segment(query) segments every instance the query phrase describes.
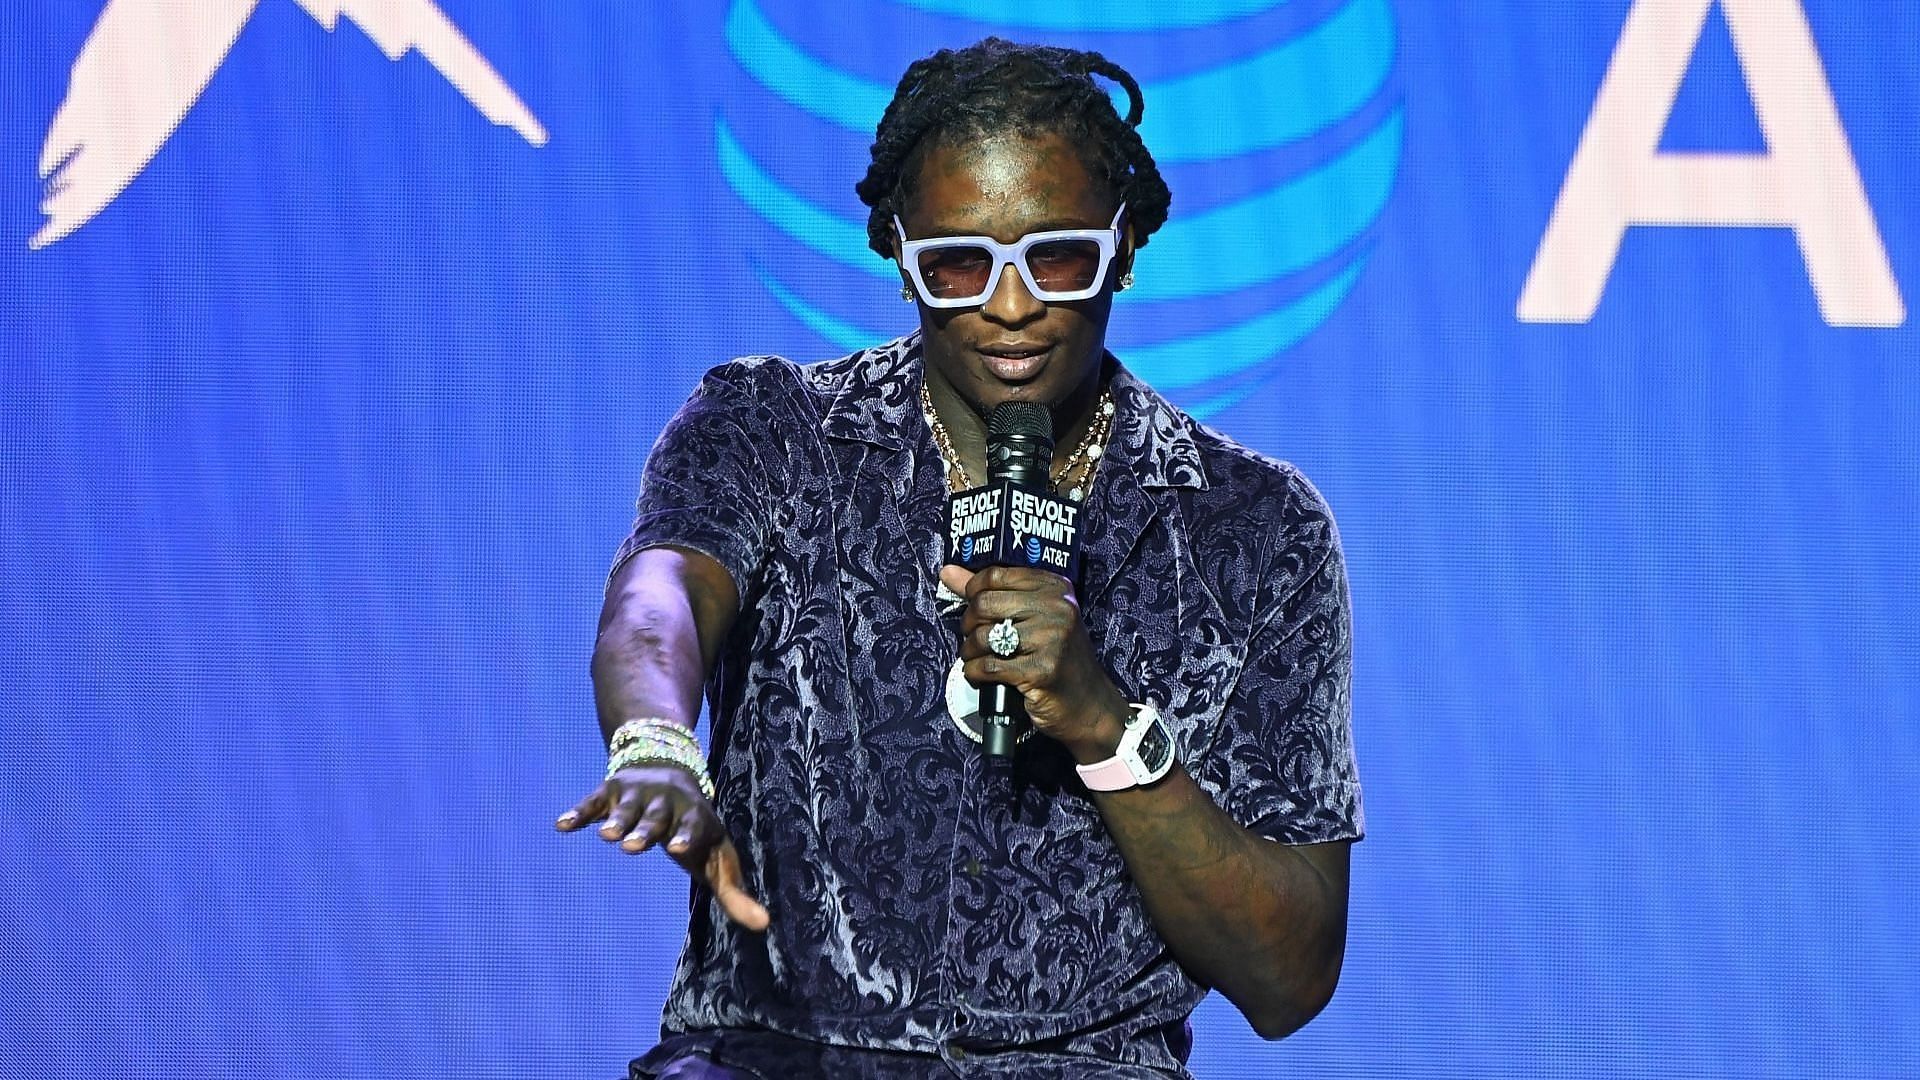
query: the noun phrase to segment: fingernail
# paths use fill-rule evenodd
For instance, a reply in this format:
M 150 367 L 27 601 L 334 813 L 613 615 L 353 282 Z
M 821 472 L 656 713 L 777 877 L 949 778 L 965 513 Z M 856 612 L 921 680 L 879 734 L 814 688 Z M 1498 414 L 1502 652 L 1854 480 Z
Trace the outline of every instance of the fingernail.
M 561 814 L 556 820 L 556 824 L 563 827 L 571 825 L 577 820 L 579 815 L 574 811 L 570 810 Z
M 669 847 L 678 850 L 682 850 L 689 846 L 691 838 L 684 835 L 680 835 L 675 837 L 669 842 Z

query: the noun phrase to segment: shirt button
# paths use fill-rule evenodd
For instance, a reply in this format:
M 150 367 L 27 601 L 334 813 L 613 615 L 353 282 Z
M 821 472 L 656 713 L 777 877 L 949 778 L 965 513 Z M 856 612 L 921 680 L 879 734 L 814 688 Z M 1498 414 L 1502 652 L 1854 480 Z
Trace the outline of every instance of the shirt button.
M 982 868 L 981 864 L 976 857 L 969 856 L 964 869 L 966 874 L 970 877 L 975 878 L 979 878 L 982 872 Z
M 947 1046 L 949 1056 L 956 1060 L 964 1060 L 967 1055 L 965 1049 L 956 1043 L 949 1042 Z

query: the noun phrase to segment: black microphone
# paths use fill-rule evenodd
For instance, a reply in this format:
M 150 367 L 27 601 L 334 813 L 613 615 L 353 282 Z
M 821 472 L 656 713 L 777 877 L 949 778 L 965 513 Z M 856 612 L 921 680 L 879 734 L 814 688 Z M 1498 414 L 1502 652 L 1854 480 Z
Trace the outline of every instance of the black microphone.
M 1033 402 L 1010 401 L 998 405 L 989 417 L 987 436 L 988 481 L 990 486 L 1005 482 L 1028 491 L 1051 494 L 1050 469 L 1054 448 L 1051 412 L 1044 406 Z M 1001 683 L 981 686 L 981 716 L 984 748 L 989 755 L 1009 758 L 1030 725 L 1020 692 Z M 1019 553 L 1001 548 L 992 560 L 1003 565 L 1022 565 Z
M 1036 567 L 1078 581 L 1081 503 L 1055 495 L 1050 488 L 1050 467 L 1054 449 L 1049 410 L 1037 404 L 1014 402 L 1000 405 L 989 418 L 987 445 L 989 478 L 983 486 L 949 494 L 945 561 L 977 571 L 996 565 Z M 978 710 L 961 721 L 971 731 L 977 722 L 984 747 L 989 754 L 1006 758 L 1029 729 L 1021 695 L 1011 687 L 989 684 L 978 687 Z

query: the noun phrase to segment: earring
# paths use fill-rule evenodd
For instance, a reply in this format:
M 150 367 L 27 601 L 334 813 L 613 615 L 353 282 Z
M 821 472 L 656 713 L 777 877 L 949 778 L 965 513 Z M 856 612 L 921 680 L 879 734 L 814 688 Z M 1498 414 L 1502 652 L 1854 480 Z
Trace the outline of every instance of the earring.
M 1123 273 L 1120 277 L 1117 284 L 1117 291 L 1123 291 L 1131 288 L 1134 284 L 1134 276 L 1130 270 Z
M 900 290 L 900 298 L 905 301 L 912 301 L 915 296 L 913 288 L 909 285 L 903 284 Z

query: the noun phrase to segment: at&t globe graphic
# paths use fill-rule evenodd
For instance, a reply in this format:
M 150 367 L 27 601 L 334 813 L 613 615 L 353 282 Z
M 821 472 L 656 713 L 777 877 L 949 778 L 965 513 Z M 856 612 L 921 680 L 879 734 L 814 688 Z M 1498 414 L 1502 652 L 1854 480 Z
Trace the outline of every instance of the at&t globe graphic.
M 1393 77 L 1397 40 L 1390 0 L 1187 0 L 1181 4 L 1102 3 L 1042 4 L 1011 0 L 841 0 L 830 23 L 800 0 L 733 0 L 724 25 L 727 46 L 737 68 L 713 127 L 717 165 L 728 187 L 762 224 L 749 252 L 759 279 L 781 306 L 839 351 L 890 339 L 914 325 L 910 308 L 899 300 L 896 270 L 866 247 L 865 211 L 853 194 L 877 122 L 906 63 L 939 47 L 958 47 L 988 34 L 1102 51 L 1137 75 L 1147 102 L 1142 134 L 1174 192 L 1173 216 L 1137 258 L 1135 287 L 1119 299 L 1109 344 L 1135 372 L 1198 415 L 1209 415 L 1246 397 L 1275 374 L 1281 357 L 1337 310 L 1364 268 L 1376 223 L 1390 198 L 1401 155 L 1403 115 Z

